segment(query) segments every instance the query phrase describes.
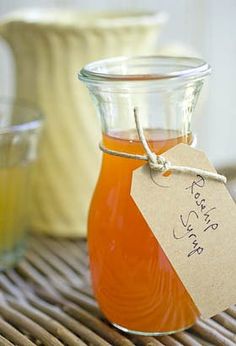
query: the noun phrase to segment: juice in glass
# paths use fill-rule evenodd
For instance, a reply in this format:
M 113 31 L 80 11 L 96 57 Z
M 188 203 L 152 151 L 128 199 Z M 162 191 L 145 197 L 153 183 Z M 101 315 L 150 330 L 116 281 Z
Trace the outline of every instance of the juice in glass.
M 27 228 L 28 214 L 28 207 L 30 180 L 31 165 L 24 165 L 22 166 L 8 167 L 0 167 L 0 252 L 5 259 L 5 261 L 9 260 L 11 262 L 12 251 L 14 253 L 14 257 L 20 255 L 20 253 L 24 248 L 24 234 Z
M 89 241 L 90 263 L 93 281 L 94 292 L 102 310 L 109 320 L 122 328 L 132 331 L 142 331 L 146 333 L 174 331 L 182 329 L 193 324 L 198 316 L 198 311 L 160 246 L 130 195 L 132 171 L 145 163 L 143 161 L 112 156 L 108 154 L 104 154 L 101 172 L 90 210 L 88 237 Z M 158 154 L 162 153 L 181 142 L 190 144 L 192 140 L 192 135 L 180 136 L 176 131 L 146 130 L 145 135 L 152 150 Z M 110 149 L 137 154 L 145 154 L 142 145 L 134 132 L 124 132 L 103 136 L 103 144 Z

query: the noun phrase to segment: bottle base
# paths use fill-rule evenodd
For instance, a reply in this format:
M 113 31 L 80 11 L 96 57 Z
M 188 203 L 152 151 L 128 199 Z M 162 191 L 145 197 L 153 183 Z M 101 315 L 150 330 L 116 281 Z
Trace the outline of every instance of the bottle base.
M 193 326 L 191 325 L 190 325 L 180 329 L 170 331 L 162 332 L 155 331 L 151 332 L 145 332 L 133 330 L 130 330 L 115 323 L 112 323 L 112 325 L 123 332 L 130 334 L 134 334 L 142 336 L 161 336 L 168 335 L 180 332 L 185 330 L 191 327 Z

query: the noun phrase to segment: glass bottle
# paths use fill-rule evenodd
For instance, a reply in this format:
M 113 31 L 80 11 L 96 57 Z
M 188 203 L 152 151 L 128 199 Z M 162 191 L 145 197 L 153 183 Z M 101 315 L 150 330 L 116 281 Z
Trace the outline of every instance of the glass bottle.
M 100 306 L 108 320 L 123 331 L 145 335 L 155 335 L 168 334 L 182 330 L 194 324 L 199 315 L 198 310 L 144 219 L 130 194 L 132 171 L 146 162 L 114 156 L 104 153 L 100 175 L 91 203 L 88 227 L 88 239 L 90 262 L 94 292 Z M 109 149 L 136 154 L 144 154 L 144 150 L 138 138 L 134 118 L 134 106 L 138 109 L 140 119 L 149 145 L 154 152 L 160 154 L 181 142 L 193 145 L 193 136 L 191 130 L 191 117 L 205 78 L 210 72 L 210 66 L 198 58 L 144 57 L 118 57 L 88 64 L 81 70 L 79 77 L 87 86 L 92 96 L 102 123 L 102 145 Z

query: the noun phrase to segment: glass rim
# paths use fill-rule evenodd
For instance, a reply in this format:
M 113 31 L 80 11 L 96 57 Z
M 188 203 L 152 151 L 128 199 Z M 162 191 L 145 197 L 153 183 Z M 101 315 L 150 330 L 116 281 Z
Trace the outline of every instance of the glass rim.
M 157 81 L 177 79 L 188 79 L 203 78 L 212 72 L 210 65 L 200 58 L 196 57 L 183 57 L 163 56 L 153 55 L 151 56 L 133 56 L 135 57 L 122 56 L 100 60 L 95 61 L 87 64 L 82 68 L 78 74 L 78 78 L 86 83 L 101 82 L 131 82 L 135 83 L 140 82 Z M 104 73 L 101 66 L 105 67 L 120 66 L 118 65 L 124 63 L 128 64 L 142 62 L 142 66 L 150 66 L 151 62 L 155 62 L 157 66 L 163 64 L 176 66 L 183 66 L 183 69 L 179 70 L 178 69 L 168 72 L 131 74 L 111 73 Z
M 10 106 L 10 105 L 18 107 L 21 111 L 20 113 L 26 111 L 26 110 L 31 112 L 32 110 L 32 115 L 30 115 L 29 119 L 24 119 L 20 121 L 16 124 L 9 125 L 9 124 L 5 126 L 0 125 L 0 135 L 4 134 L 8 134 L 18 132 L 23 132 L 37 129 L 41 127 L 44 120 L 44 117 L 40 109 L 37 107 L 32 103 L 26 100 L 18 98 L 10 97 L 0 96 L 0 108 L 2 106 L 1 105 Z M 1 118 L 1 113 L 0 115 L 0 120 Z

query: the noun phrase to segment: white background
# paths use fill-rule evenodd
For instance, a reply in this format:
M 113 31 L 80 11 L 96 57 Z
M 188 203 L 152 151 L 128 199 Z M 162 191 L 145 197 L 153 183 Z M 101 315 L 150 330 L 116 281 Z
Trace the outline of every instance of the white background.
M 27 7 L 76 7 L 82 10 L 142 10 L 163 10 L 169 13 L 169 19 L 158 42 L 159 46 L 174 45 L 181 42 L 198 55 L 204 58 L 212 65 L 213 72 L 210 82 L 201 99 L 200 105 L 204 102 L 204 106 L 199 107 L 195 114 L 194 127 L 199 139 L 199 145 L 206 151 L 208 155 L 217 165 L 236 164 L 236 0 L 137 0 L 40 0 L 0 0 L 0 16 L 15 9 Z M 11 56 L 4 43 L 0 41 L 0 94 L 11 96 L 14 84 L 14 67 Z

